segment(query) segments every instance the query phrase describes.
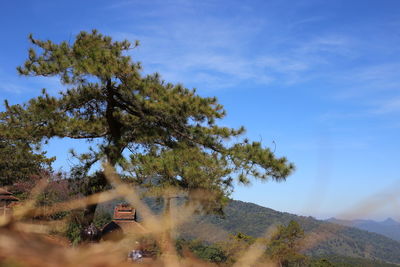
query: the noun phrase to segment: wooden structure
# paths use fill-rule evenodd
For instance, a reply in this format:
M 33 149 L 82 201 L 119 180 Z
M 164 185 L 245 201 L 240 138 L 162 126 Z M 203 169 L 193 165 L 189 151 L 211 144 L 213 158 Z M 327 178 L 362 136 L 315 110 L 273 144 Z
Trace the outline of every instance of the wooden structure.
M 137 221 L 136 210 L 127 204 L 120 204 L 115 206 L 114 211 L 113 220 L 109 223 L 104 226 L 102 230 L 102 238 L 105 240 L 118 240 L 122 239 L 125 234 L 143 233 L 145 229 Z
M 6 215 L 9 212 L 12 205 L 14 203 L 18 201 L 19 201 L 19 199 L 13 196 L 13 194 L 4 189 L 0 188 L 0 209 L 1 213 L 0 214 Z
M 114 209 L 114 214 L 113 219 L 114 221 L 123 222 L 127 222 L 136 221 L 136 210 L 127 204 L 118 204 L 120 205 L 116 205 Z

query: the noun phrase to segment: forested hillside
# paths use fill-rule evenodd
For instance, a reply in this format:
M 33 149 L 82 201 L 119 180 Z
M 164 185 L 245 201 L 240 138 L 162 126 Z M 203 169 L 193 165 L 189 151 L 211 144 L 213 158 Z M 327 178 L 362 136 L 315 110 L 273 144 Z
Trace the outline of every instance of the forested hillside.
M 219 217 L 214 215 L 204 216 L 198 216 L 195 220 L 196 228 L 191 224 L 186 225 L 182 230 L 184 235 L 203 238 L 210 241 L 216 241 L 230 233 L 234 233 L 241 232 L 253 236 L 258 237 L 263 235 L 269 227 L 275 224 L 286 224 L 291 220 L 295 220 L 299 222 L 305 231 L 311 237 L 306 241 L 305 248 L 305 252 L 310 255 L 314 256 L 331 255 L 339 255 L 371 259 L 377 259 L 389 262 L 400 263 L 400 243 L 381 235 L 353 228 L 317 220 L 311 217 L 305 217 L 277 211 L 251 203 L 233 200 L 229 204 L 225 209 L 225 218 Z
M 400 243 L 381 235 L 353 228 L 318 220 L 312 217 L 297 216 L 293 214 L 277 211 L 254 204 L 235 200 L 232 200 L 224 210 L 225 214 L 223 217 L 214 215 L 196 216 L 193 221 L 180 228 L 181 236 L 187 238 L 194 238 L 211 242 L 217 242 L 226 239 L 230 234 L 234 234 L 240 232 L 255 237 L 262 237 L 271 226 L 281 224 L 286 224 L 293 220 L 298 221 L 305 231 L 308 237 L 305 241 L 304 248 L 304 252 L 309 255 L 314 257 L 327 256 L 341 256 L 377 260 L 394 263 L 400 263 Z M 155 212 L 160 211 L 162 206 L 154 201 L 147 200 L 147 202 Z M 113 203 L 103 206 L 107 211 L 111 211 Z

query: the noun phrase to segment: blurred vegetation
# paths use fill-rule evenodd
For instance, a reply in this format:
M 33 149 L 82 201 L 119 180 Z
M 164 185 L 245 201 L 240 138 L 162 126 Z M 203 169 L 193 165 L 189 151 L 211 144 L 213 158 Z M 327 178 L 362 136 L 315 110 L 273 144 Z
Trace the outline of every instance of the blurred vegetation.
M 295 257 L 291 256 L 281 258 L 281 266 L 288 267 L 394 267 L 399 266 L 396 264 L 392 264 L 374 260 L 341 256 L 339 255 L 333 255 L 322 257 L 314 257 L 298 254 Z M 177 249 L 181 256 L 185 247 L 187 249 L 200 259 L 223 266 L 232 266 L 235 262 L 235 258 L 231 258 L 229 255 L 229 251 L 226 250 L 227 248 L 220 244 L 208 244 L 207 242 L 196 240 L 189 240 L 179 239 L 177 242 Z
M 363 267 L 361 266 L 370 267 L 393 267 L 398 265 L 375 260 L 350 257 L 335 255 L 330 255 L 323 257 L 315 257 L 304 255 L 300 253 L 301 247 L 301 242 L 304 237 L 304 233 L 299 224 L 295 221 L 290 221 L 288 225 L 278 225 L 276 231 L 271 238 L 266 244 L 264 257 L 268 258 L 277 259 L 278 266 L 287 267 Z M 236 235 L 231 235 L 228 241 L 223 242 L 211 243 L 194 239 L 190 240 L 178 239 L 176 243 L 177 250 L 181 256 L 184 254 L 185 248 L 197 257 L 204 260 L 224 266 L 231 266 L 236 262 L 240 253 L 248 250 L 250 246 L 256 242 L 256 238 L 238 232 Z
M 277 262 L 279 266 L 304 265 L 306 261 L 306 257 L 299 253 L 301 246 L 300 242 L 304 237 L 304 231 L 297 222 L 292 220 L 287 226 L 282 225 L 278 225 L 276 231 L 271 237 L 268 243 L 266 252 L 270 258 Z
M 81 232 L 83 228 L 82 221 L 83 212 L 81 211 L 72 211 L 70 214 L 65 233 L 64 233 L 71 243 L 74 246 L 78 245 L 81 241 Z
M 180 228 L 183 237 L 188 238 L 198 238 L 210 242 L 218 242 L 228 237 L 222 232 L 232 233 L 236 233 L 240 232 L 253 237 L 262 237 L 267 229 L 272 226 L 281 224 L 286 225 L 292 220 L 297 221 L 306 234 L 310 238 L 306 240 L 309 244 L 313 239 L 317 240 L 322 236 L 321 240 L 312 245 L 308 244 L 303 245 L 308 248 L 303 253 L 312 257 L 319 257 L 327 255 L 340 255 L 355 258 L 363 258 L 391 262 L 400 263 L 400 243 L 378 234 L 372 233 L 354 228 L 342 226 L 318 220 L 314 218 L 294 215 L 288 213 L 280 212 L 251 203 L 242 202 L 242 201 L 231 200 L 224 210 L 224 217 L 212 215 L 198 216 L 194 216 L 193 221 Z M 200 225 L 209 225 L 209 230 L 212 234 L 206 235 L 201 233 L 208 230 L 197 226 Z M 221 229 L 213 233 L 213 229 Z
M 210 262 L 217 263 L 224 263 L 228 260 L 228 256 L 227 256 L 225 251 L 223 250 L 221 246 L 214 244 L 208 244 L 204 242 L 197 240 L 192 240 L 178 239 L 176 242 L 176 249 L 180 256 L 184 256 L 184 250 L 187 250 L 193 253 L 197 258 L 205 260 Z

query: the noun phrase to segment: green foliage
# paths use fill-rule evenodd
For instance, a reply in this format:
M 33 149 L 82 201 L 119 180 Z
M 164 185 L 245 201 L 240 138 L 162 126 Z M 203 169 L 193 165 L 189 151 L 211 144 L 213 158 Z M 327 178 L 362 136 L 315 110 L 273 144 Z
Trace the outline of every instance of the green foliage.
M 335 267 L 335 265 L 328 260 L 324 258 L 320 259 L 314 259 L 310 260 L 309 264 L 307 265 L 310 267 Z
M 223 249 L 225 253 L 227 258 L 227 263 L 232 264 L 236 261 L 238 256 L 239 256 L 251 246 L 256 240 L 254 237 L 238 232 L 236 235 L 232 234 L 230 235 L 228 240 L 226 241 L 217 243 Z
M 1 122 L 1 113 L 0 116 L 0 186 L 8 186 L 17 183 L 29 181 L 34 175 L 39 175 L 43 172 L 49 171 L 51 163 L 54 161 L 54 158 L 46 158 L 45 152 L 39 152 L 35 151 L 33 144 L 28 141 L 30 140 L 22 140 L 12 139 L 5 136 L 6 131 L 3 124 Z
M 292 220 L 287 226 L 282 225 L 278 225 L 275 233 L 271 236 L 270 240 L 267 245 L 267 249 L 266 254 L 272 259 L 278 262 L 280 266 L 304 265 L 305 260 L 306 260 L 305 256 L 299 253 L 300 249 L 300 242 L 304 237 L 304 231 L 296 221 Z
M 1 122 L 13 131 L 11 135 L 18 138 L 28 132 L 35 141 L 44 141 L 54 137 L 80 139 L 85 139 L 94 145 L 88 152 L 80 155 L 73 152 L 81 163 L 73 169 L 72 176 L 81 180 L 87 195 L 107 189 L 108 184 L 101 172 L 88 173 L 94 163 L 105 159 L 133 182 L 142 186 L 164 188 L 174 187 L 187 193 L 187 197 L 200 202 L 205 211 L 220 212 L 232 190 L 234 178 L 243 183 L 249 183 L 249 176 L 264 180 L 271 179 L 282 181 L 293 171 L 294 166 L 284 158 L 276 158 L 270 149 L 262 147 L 261 143 L 239 138 L 245 132 L 243 127 L 236 129 L 218 126 L 215 122 L 225 116 L 225 110 L 215 97 L 202 97 L 179 84 L 175 85 L 161 80 L 158 74 L 142 75 L 140 64 L 135 62 L 125 53 L 136 46 L 127 41 L 116 41 L 93 30 L 93 32 L 80 32 L 73 43 L 66 42 L 56 43 L 29 38 L 34 47 L 29 50 L 28 59 L 18 70 L 21 75 L 57 77 L 69 87 L 57 96 L 50 96 L 44 89 L 41 95 L 25 103 L 11 106 L 6 103 L 6 111 L 1 114 Z M 199 196 L 198 191 L 208 191 L 209 197 Z M 158 178 L 156 183 L 152 182 L 154 177 Z
M 185 250 L 187 250 L 194 254 L 198 258 L 207 261 L 219 264 L 223 266 L 230 266 L 234 264 L 237 259 L 234 254 L 230 254 L 228 250 L 230 246 L 235 246 L 234 244 L 240 240 L 243 241 L 242 237 L 238 239 L 236 238 L 241 235 L 240 233 L 236 235 L 232 235 L 229 241 L 225 243 L 213 244 L 198 240 L 192 240 L 180 239 L 176 240 L 176 248 L 179 255 L 183 256 Z M 399 265 L 387 263 L 380 261 L 336 255 L 332 255 L 325 257 L 311 257 L 299 254 L 296 260 L 285 261 L 281 266 L 298 267 L 373 267 L 394 267 Z M 250 236 L 246 236 L 245 240 L 252 240 L 251 243 L 256 239 Z M 243 251 L 247 250 L 249 243 L 246 247 L 242 247 Z
M 39 195 L 39 196 L 37 209 L 41 209 L 55 204 L 58 202 L 60 202 L 58 197 L 59 196 L 54 194 L 54 192 L 45 192 Z M 60 220 L 63 219 L 70 213 L 67 211 L 59 211 L 61 212 L 54 213 L 48 216 L 39 218 L 35 217 L 35 219 Z
M 96 227 L 100 229 L 101 229 L 108 223 L 112 221 L 112 216 L 108 213 L 103 211 L 101 212 L 96 212 L 93 222 Z
M 83 227 L 82 224 L 83 218 L 82 220 L 83 213 L 80 211 L 72 211 L 70 215 L 66 230 L 65 235 L 71 242 L 74 246 L 79 244 L 81 240 L 81 232 Z
M 83 210 L 75 210 L 66 214 L 70 217 L 68 217 L 68 221 L 66 230 L 64 234 L 70 240 L 73 245 L 78 245 L 81 241 L 81 233 L 83 228 L 87 225 L 85 215 Z M 100 230 L 108 223 L 112 221 L 112 215 L 104 211 L 100 211 L 95 213 L 93 220 L 93 224 Z
M 228 257 L 225 253 L 221 246 L 214 244 L 208 244 L 204 242 L 197 240 L 190 240 L 178 239 L 176 242 L 176 248 L 179 254 L 183 256 L 183 250 L 187 249 L 194 254 L 197 258 L 211 262 L 216 263 L 223 263 L 227 261 Z
M 239 232 L 235 235 L 231 235 L 230 239 L 233 240 L 237 242 L 241 242 L 249 245 L 253 244 L 256 240 L 254 237 L 244 234 L 240 232 Z
M 198 243 L 199 244 L 192 244 L 190 247 L 191 250 L 198 258 L 207 260 L 211 262 L 219 263 L 227 261 L 223 251 L 218 247 L 216 246 L 206 246 L 202 244 Z

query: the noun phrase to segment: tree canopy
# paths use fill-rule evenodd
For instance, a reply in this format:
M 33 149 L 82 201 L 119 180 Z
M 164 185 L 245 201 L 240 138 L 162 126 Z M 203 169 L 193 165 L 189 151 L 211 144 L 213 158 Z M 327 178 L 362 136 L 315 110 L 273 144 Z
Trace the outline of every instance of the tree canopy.
M 33 47 L 29 49 L 28 58 L 24 64 L 17 68 L 20 75 L 49 77 L 56 76 L 67 88 L 54 97 L 44 90 L 40 95 L 23 104 L 6 105 L 6 111 L 1 114 L 1 127 L 12 129 L 11 136 L 17 138 L 28 132 L 35 141 L 45 141 L 55 137 L 87 140 L 92 145 L 86 153 L 77 155 L 81 162 L 73 171 L 73 177 L 89 180 L 89 193 L 104 190 L 108 183 L 100 171 L 89 172 L 94 163 L 105 160 L 127 177 L 138 184 L 162 187 L 172 186 L 190 193 L 200 189 L 210 192 L 216 197 L 202 203 L 206 210 L 218 210 L 231 191 L 235 179 L 241 183 L 249 183 L 251 177 L 263 180 L 273 179 L 279 181 L 285 180 L 295 167 L 283 157 L 277 158 L 270 149 L 263 147 L 260 142 L 252 142 L 243 137 L 245 131 L 243 127 L 235 129 L 218 125 L 217 121 L 225 117 L 226 113 L 215 97 L 203 97 L 198 95 L 194 89 L 187 89 L 182 85 L 165 82 L 158 74 L 143 75 L 140 63 L 134 62 L 127 53 L 139 44 L 126 41 L 115 41 L 93 29 L 93 32 L 80 32 L 73 43 L 65 41 L 57 44 L 49 40 L 44 41 L 28 36 Z
M 278 225 L 276 232 L 272 235 L 271 239 L 268 244 L 267 253 L 272 259 L 277 261 L 281 267 L 284 266 L 300 266 L 305 264 L 300 264 L 305 261 L 306 257 L 299 253 L 300 247 L 300 242 L 304 237 L 304 231 L 296 221 L 292 220 L 287 226 L 282 225 Z
M 36 152 L 35 149 L 30 142 L 19 140 L 14 140 L 7 138 L 0 134 L 0 186 L 9 186 L 19 182 L 25 182 L 32 178 L 33 175 L 40 175 L 42 172 L 50 170 L 50 166 L 54 158 L 47 158 L 44 152 Z

